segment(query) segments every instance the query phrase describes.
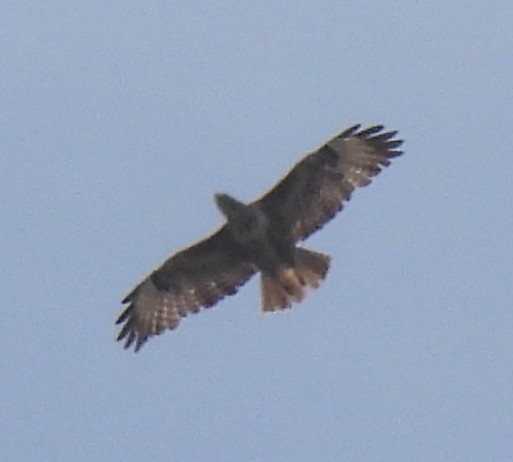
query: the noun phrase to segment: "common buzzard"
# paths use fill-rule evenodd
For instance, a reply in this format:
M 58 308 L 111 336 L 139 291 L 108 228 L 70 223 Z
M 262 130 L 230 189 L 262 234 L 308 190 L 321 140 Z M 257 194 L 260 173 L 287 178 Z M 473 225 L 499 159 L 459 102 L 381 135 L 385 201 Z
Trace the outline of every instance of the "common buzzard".
M 117 340 L 125 340 L 125 349 L 135 343 L 135 352 L 152 336 L 177 327 L 181 319 L 203 307 L 211 307 L 226 296 L 233 294 L 256 273 L 260 272 L 262 310 L 268 312 L 287 308 L 305 298 L 307 288 L 317 288 L 326 275 L 330 262 L 330 256 L 297 247 L 298 242 L 304 240 L 331 219 L 342 209 L 344 202 L 349 200 L 355 188 L 368 185 L 373 177 L 390 164 L 391 159 L 403 153 L 397 149 L 403 142 L 396 138 L 397 131 L 387 131 L 380 125 L 361 130 L 359 125 L 353 125 L 299 161 L 277 185 L 258 199 L 246 205 L 226 194 L 215 194 L 216 204 L 226 219 L 226 224 L 204 240 L 176 253 L 132 290 L 121 302 L 127 305 L 115 324 L 122 324 Z

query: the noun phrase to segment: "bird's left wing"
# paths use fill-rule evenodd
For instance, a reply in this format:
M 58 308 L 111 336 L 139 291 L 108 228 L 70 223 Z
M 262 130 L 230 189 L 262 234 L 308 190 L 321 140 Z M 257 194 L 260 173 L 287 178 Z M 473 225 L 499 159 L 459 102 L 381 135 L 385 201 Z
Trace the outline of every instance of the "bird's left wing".
M 256 271 L 254 265 L 245 258 L 244 254 L 225 226 L 208 238 L 175 254 L 131 291 L 121 302 L 129 304 L 116 321 L 116 325 L 124 323 L 117 338 L 119 340 L 125 339 L 125 349 L 135 343 L 135 351 L 139 350 L 149 337 L 159 334 L 166 329 L 174 329 L 188 313 L 196 313 L 203 307 L 210 307 L 227 295 L 234 294 Z
M 395 138 L 397 131 L 383 131 L 384 127 L 380 125 L 361 130 L 358 124 L 344 131 L 298 162 L 280 182 L 260 199 L 256 201 L 278 228 L 297 241 L 305 239 L 311 234 L 319 229 L 337 213 L 341 210 L 344 202 L 349 200 L 355 188 L 368 185 L 374 176 L 380 172 L 382 168 L 388 166 L 393 158 L 403 154 L 398 148 L 403 141 Z

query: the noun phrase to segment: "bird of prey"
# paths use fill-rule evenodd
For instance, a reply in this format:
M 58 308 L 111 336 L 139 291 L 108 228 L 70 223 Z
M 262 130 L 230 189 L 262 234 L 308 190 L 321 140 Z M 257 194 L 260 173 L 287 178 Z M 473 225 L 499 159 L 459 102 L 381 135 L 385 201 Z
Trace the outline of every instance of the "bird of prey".
M 297 246 L 336 215 L 349 199 L 355 188 L 368 185 L 373 177 L 403 152 L 398 149 L 403 141 L 396 138 L 397 131 L 385 131 L 381 124 L 361 130 L 359 124 L 348 128 L 299 161 L 273 188 L 258 199 L 246 204 L 226 194 L 215 194 L 215 202 L 227 221 L 209 237 L 174 254 L 131 291 L 121 302 L 127 305 L 115 323 L 122 324 L 117 340 L 125 340 L 124 348 L 134 345 L 136 352 L 152 336 L 177 327 L 181 319 L 204 308 L 211 307 L 226 296 L 233 294 L 256 273 L 261 274 L 261 302 L 264 313 L 285 309 L 304 299 L 307 288 L 317 288 L 326 275 L 330 264 L 330 256 Z

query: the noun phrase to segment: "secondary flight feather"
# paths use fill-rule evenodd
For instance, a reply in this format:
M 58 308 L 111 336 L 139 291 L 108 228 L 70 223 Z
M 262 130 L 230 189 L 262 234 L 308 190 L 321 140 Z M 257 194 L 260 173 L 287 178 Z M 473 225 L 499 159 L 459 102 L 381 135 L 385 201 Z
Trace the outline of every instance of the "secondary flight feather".
M 227 295 L 232 295 L 257 272 L 261 274 L 261 299 L 264 312 L 286 309 L 304 299 L 307 288 L 317 288 L 328 272 L 330 259 L 328 255 L 297 247 L 298 242 L 304 240 L 330 220 L 339 212 L 357 187 L 366 186 L 394 158 L 402 154 L 399 148 L 404 141 L 396 137 L 398 131 L 385 131 L 381 124 L 361 130 L 359 125 L 354 125 L 328 141 L 315 151 L 305 156 L 269 191 L 253 202 L 245 204 L 226 194 L 215 194 L 215 202 L 227 221 L 223 226 L 207 238 L 176 253 L 132 290 L 121 302 L 127 305 L 115 323 L 123 325 L 116 339 L 125 341 L 124 348 L 134 345 L 136 352 L 152 336 L 177 327 L 181 319 L 204 308 L 211 307 Z

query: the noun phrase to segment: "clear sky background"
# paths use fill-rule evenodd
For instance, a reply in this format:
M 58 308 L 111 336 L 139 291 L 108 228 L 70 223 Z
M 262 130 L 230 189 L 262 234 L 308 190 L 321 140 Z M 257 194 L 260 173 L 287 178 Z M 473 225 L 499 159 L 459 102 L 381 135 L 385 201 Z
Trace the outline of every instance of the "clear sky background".
M 392 461 L 513 461 L 513 5 L 511 1 L 349 2 L 338 1 L 258 2 L 123 1 L 91 2 L 4 2 L 0 18 L 0 269 L 1 273 L 0 368 L 0 457 L 6 461 Z M 121 296 L 170 254 L 212 232 L 222 222 L 211 195 L 222 190 L 244 200 L 253 199 L 277 181 L 296 160 L 342 129 L 356 122 L 381 124 L 400 130 L 406 152 L 369 187 L 356 192 L 344 212 L 304 245 L 333 255 L 333 266 L 324 284 L 292 311 L 274 315 L 261 314 L 257 278 L 213 309 L 184 320 L 178 329 L 150 341 L 137 355 L 114 341 Z

